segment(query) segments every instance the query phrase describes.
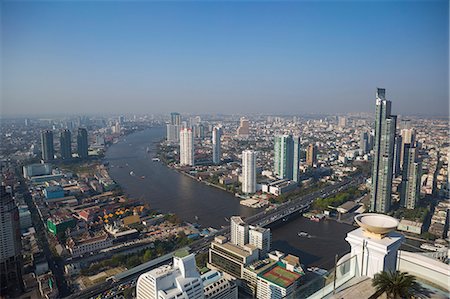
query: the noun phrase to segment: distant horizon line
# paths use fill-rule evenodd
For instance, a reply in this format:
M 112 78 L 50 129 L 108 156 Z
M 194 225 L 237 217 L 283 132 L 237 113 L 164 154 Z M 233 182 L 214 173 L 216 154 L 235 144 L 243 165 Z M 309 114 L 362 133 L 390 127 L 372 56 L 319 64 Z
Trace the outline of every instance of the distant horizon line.
M 307 112 L 299 113 L 241 113 L 192 113 L 176 111 L 168 111 L 170 112 L 158 113 L 91 113 L 93 112 L 64 114 L 65 113 L 35 114 L 0 114 L 0 119 L 28 119 L 62 118 L 79 117 L 108 117 L 129 116 L 133 117 L 135 116 L 139 117 L 146 116 L 164 116 L 162 117 L 170 116 L 170 113 L 177 112 L 182 116 L 187 116 L 191 117 L 196 116 L 209 116 L 240 117 L 244 116 L 263 117 L 279 117 L 312 116 L 352 116 L 365 115 L 369 116 L 375 114 L 375 112 L 366 112 L 366 111 L 342 113 Z M 450 119 L 449 113 L 445 114 L 436 114 L 416 113 L 414 114 L 396 114 L 397 116 L 408 117 L 446 118 Z

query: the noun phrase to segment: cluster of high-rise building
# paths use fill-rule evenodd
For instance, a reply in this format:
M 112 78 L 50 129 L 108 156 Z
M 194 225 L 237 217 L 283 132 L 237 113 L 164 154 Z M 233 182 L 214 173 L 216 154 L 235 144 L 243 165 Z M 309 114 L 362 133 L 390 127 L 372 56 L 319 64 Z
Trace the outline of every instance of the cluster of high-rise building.
M 195 166 L 195 138 L 203 138 L 205 135 L 205 128 L 199 116 L 193 118 L 189 118 L 189 122 L 182 121 L 180 113 L 174 112 L 170 116 L 170 121 L 166 126 L 166 139 L 168 143 L 174 144 L 179 143 L 179 154 L 180 158 L 179 163 L 180 166 Z M 220 164 L 222 155 L 221 148 L 221 139 L 223 132 L 221 126 L 214 126 L 211 131 L 212 159 L 212 164 Z
M 249 225 L 238 216 L 233 216 L 230 220 L 231 228 L 230 239 L 224 236 L 217 236 L 211 244 L 209 252 L 209 260 L 208 267 L 224 272 L 224 276 L 235 281 L 249 295 L 259 299 L 280 298 L 291 295 L 298 285 L 304 274 L 304 272 L 297 257 L 276 251 L 271 251 L 271 234 L 270 229 Z
M 392 206 L 392 188 L 393 178 L 397 176 L 401 173 L 402 177 L 400 192 L 400 205 L 408 209 L 414 209 L 418 202 L 420 195 L 421 163 L 418 156 L 418 144 L 415 142 L 414 131 L 410 126 L 408 121 L 405 122 L 400 135 L 396 135 L 397 123 L 397 116 L 391 114 L 391 101 L 386 99 L 385 89 L 378 88 L 376 95 L 376 105 L 373 164 L 372 171 L 372 189 L 370 210 L 376 212 L 386 213 L 390 211 Z M 362 136 L 361 144 L 366 144 L 365 136 Z
M 42 160 L 46 162 L 53 161 L 55 158 L 54 140 L 53 135 L 53 131 L 49 130 L 46 130 L 41 133 L 41 144 Z M 70 130 L 65 129 L 60 132 L 60 158 L 63 160 L 68 160 L 72 159 L 72 135 Z M 88 151 L 89 147 L 87 130 L 84 128 L 78 128 L 77 135 L 77 153 L 79 158 L 84 159 L 88 158 Z
M 145 273 L 140 276 L 137 282 L 136 289 L 136 299 L 177 299 L 181 298 L 190 299 L 238 299 L 238 292 L 236 284 L 232 281 L 224 278 L 222 273 L 217 271 L 209 271 L 200 276 L 196 268 L 195 256 L 183 251 L 175 252 L 173 259 L 173 265 L 165 265 Z

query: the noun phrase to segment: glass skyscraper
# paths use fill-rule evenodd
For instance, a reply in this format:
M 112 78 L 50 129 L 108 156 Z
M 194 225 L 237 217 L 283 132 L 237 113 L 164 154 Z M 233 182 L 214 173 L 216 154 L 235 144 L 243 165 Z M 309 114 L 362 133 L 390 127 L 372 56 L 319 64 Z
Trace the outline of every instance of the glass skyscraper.
M 46 130 L 41 133 L 42 158 L 45 161 L 52 161 L 54 158 L 54 151 L 53 136 L 53 132 L 49 130 Z
M 275 135 L 274 150 L 274 171 L 277 177 L 281 179 L 285 179 L 292 180 L 298 183 L 299 177 L 300 146 L 300 138 L 296 136 L 286 135 Z
M 78 154 L 79 158 L 80 158 L 84 159 L 88 157 L 88 137 L 87 130 L 84 128 L 80 128 L 78 129 L 77 140 L 77 146 Z
M 391 208 L 391 200 L 392 182 L 393 170 L 394 150 L 396 127 L 396 116 L 391 114 L 391 101 L 386 100 L 385 93 L 385 89 L 379 88 L 378 87 L 376 95 L 376 108 L 375 127 L 374 150 L 372 181 L 371 200 L 370 211 L 382 213 L 387 213 Z
M 60 136 L 60 145 L 61 159 L 66 160 L 68 160 L 72 158 L 71 139 L 71 134 L 70 130 L 64 129 L 66 130 L 61 131 Z

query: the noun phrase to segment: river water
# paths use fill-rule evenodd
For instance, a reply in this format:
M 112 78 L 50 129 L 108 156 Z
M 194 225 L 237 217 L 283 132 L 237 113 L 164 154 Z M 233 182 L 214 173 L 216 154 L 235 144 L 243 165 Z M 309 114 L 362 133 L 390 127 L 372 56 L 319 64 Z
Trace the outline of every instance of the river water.
M 238 199 L 231 194 L 219 189 L 198 182 L 167 167 L 162 162 L 153 162 L 152 158 L 156 155 L 156 145 L 165 135 L 165 128 L 152 128 L 123 137 L 107 150 L 105 159 L 109 162 L 109 171 L 111 176 L 122 188 L 129 197 L 140 199 L 150 204 L 151 207 L 165 213 L 172 212 L 176 214 L 186 221 L 199 223 L 204 227 L 213 227 L 218 228 L 229 223 L 225 220 L 234 215 L 251 216 L 259 211 L 240 205 Z M 299 256 L 303 264 L 310 266 L 312 265 L 327 269 L 333 267 L 335 254 L 341 256 L 350 250 L 348 243 L 344 240 L 346 233 L 354 228 L 349 225 L 325 221 L 318 223 L 313 222 L 302 217 L 298 217 L 272 227 L 273 248 L 281 251 Z M 304 238 L 297 235 L 301 230 L 311 234 L 312 238 Z

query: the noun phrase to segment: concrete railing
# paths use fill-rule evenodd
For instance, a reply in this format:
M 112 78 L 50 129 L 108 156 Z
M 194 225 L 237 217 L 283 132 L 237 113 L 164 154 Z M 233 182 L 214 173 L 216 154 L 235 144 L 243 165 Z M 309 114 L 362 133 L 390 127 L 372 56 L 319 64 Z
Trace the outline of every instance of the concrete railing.
M 405 251 L 398 250 L 397 270 L 408 273 L 415 276 L 419 279 L 421 279 L 436 285 L 450 292 L 450 266 L 444 263 L 437 260 L 418 253 L 414 253 Z

